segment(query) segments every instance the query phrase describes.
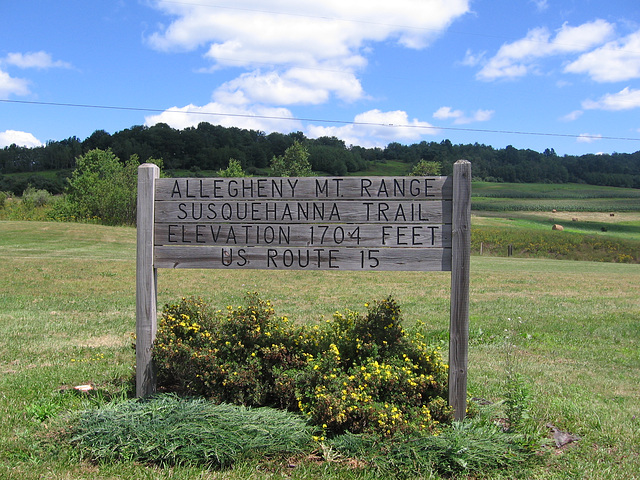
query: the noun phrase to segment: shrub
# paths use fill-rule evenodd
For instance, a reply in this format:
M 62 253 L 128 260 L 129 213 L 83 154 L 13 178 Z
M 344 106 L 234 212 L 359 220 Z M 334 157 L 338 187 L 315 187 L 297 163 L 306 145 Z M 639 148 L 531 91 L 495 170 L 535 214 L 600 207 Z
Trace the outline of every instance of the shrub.
M 28 220 L 41 221 L 47 219 L 52 206 L 58 199 L 45 190 L 38 190 L 32 187 L 27 187 L 20 198 L 13 197 L 10 192 L 0 192 L 0 218 L 10 220 Z
M 287 408 L 293 399 L 275 398 L 278 379 L 290 368 L 300 368 L 305 362 L 303 353 L 293 348 L 297 339 L 293 339 L 294 327 L 287 328 L 288 318 L 276 316 L 270 302 L 261 300 L 256 293 L 247 296 L 247 305 L 236 307 L 229 306 L 224 310 L 214 311 L 200 299 L 183 298 L 179 303 L 165 306 L 159 326 L 154 347 L 154 357 L 158 370 L 158 384 L 169 390 L 206 396 L 218 402 L 227 402 L 251 406 L 274 405 Z
M 440 175 L 442 166 L 439 162 L 435 161 L 428 161 L 421 159 L 413 168 L 410 174 L 412 176 L 431 176 Z
M 26 208 L 31 209 L 42 207 L 52 202 L 53 197 L 48 191 L 40 189 L 36 189 L 30 186 L 23 192 L 22 201 Z
M 11 198 L 11 194 L 8 192 L 0 191 L 0 209 L 4 208 L 6 200 L 9 198 Z
M 283 156 L 274 156 L 271 161 L 270 166 L 272 176 L 286 177 L 307 176 L 311 176 L 312 172 L 311 165 L 308 159 L 309 155 L 307 148 L 295 139 L 294 144 L 287 148 Z
M 221 177 L 229 178 L 246 177 L 247 175 L 243 170 L 241 162 L 233 158 L 230 158 L 228 166 L 226 169 L 222 169 L 218 171 L 218 176 Z
M 254 406 L 269 406 L 301 412 L 314 424 L 333 434 L 341 432 L 374 432 L 390 436 L 400 431 L 435 430 L 440 422 L 451 422 L 451 412 L 442 398 L 446 393 L 447 369 L 438 350 L 423 343 L 417 332 L 407 332 L 401 327 L 400 307 L 390 298 L 372 304 L 365 315 L 350 311 L 345 314 L 338 312 L 326 324 L 307 327 L 297 325 L 286 317 L 277 317 L 271 303 L 254 294 L 247 295 L 246 306 L 215 311 L 200 299 L 184 298 L 178 303 L 165 306 L 153 350 L 160 388 L 183 393 L 202 395 L 215 401 Z

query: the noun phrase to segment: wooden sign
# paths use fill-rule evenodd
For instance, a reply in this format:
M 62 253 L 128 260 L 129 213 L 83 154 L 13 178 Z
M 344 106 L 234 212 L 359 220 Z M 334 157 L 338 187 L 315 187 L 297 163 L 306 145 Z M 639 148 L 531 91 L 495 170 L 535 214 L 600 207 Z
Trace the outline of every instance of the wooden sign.
M 452 271 L 452 318 L 466 315 L 468 332 L 468 300 L 468 268 L 470 244 L 470 163 L 462 160 L 455 163 L 453 176 L 414 177 L 194 178 L 159 178 L 159 170 L 155 165 L 145 164 L 139 167 L 138 197 L 137 344 L 137 395 L 142 396 L 155 392 L 155 379 L 151 362 L 151 349 L 156 330 L 156 274 L 158 268 L 256 269 L 359 271 Z M 464 399 L 450 400 L 456 412 L 466 409 L 466 346 L 463 365 L 449 361 L 457 377 L 463 369 L 464 381 L 450 380 L 450 385 L 464 384 Z M 467 341 L 457 331 L 454 350 Z M 454 308 L 454 288 L 456 302 L 463 302 Z
M 333 270 L 451 270 L 452 179 L 447 177 L 306 177 L 302 178 L 202 178 L 160 179 L 155 181 L 154 230 L 154 265 L 158 268 L 191 268 Z

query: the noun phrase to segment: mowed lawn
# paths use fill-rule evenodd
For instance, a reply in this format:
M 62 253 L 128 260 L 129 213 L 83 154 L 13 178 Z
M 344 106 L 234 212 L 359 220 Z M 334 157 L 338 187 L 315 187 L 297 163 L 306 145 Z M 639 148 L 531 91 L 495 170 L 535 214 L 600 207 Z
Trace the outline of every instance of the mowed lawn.
M 507 370 L 517 370 L 530 392 L 530 415 L 544 433 L 548 422 L 580 436 L 581 441 L 551 452 L 535 478 L 567 478 L 620 479 L 639 478 L 640 461 L 640 265 L 473 256 L 471 268 L 469 378 L 469 395 L 497 403 L 504 399 Z M 90 383 L 111 391 L 124 387 L 133 375 L 135 357 L 131 346 L 135 329 L 135 229 L 78 224 L 2 221 L 0 229 L 0 478 L 32 479 L 41 478 L 248 478 L 233 472 L 219 474 L 190 469 L 161 470 L 141 465 L 94 466 L 53 455 L 42 446 L 54 419 L 76 404 L 68 399 L 68 387 Z M 256 291 L 274 303 L 277 312 L 301 322 L 321 322 L 338 310 L 364 310 L 364 303 L 392 295 L 402 307 L 406 325 L 422 320 L 430 329 L 431 341 L 447 349 L 450 279 L 447 272 L 330 272 L 211 270 L 159 270 L 159 306 L 186 296 L 200 296 L 221 308 L 240 303 L 246 291 Z M 326 478 L 358 478 L 358 471 L 342 477 L 334 472 Z

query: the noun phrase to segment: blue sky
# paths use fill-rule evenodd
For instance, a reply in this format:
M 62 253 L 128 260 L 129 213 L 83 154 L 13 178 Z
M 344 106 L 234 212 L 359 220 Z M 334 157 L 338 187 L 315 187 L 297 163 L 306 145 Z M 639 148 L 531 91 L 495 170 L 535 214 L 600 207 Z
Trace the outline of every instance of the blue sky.
M 0 1 L 0 148 L 13 143 L 32 146 L 77 135 L 82 140 L 98 129 L 112 133 L 133 126 L 164 122 L 178 129 L 196 125 L 201 121 L 269 132 L 303 131 L 308 137 L 337 136 L 349 145 L 382 146 L 395 141 L 406 144 L 449 139 L 453 144 L 477 142 L 499 148 L 509 145 L 541 151 L 552 147 L 559 155 L 640 151 L 640 10 L 636 0 L 272 0 L 114 0 Z

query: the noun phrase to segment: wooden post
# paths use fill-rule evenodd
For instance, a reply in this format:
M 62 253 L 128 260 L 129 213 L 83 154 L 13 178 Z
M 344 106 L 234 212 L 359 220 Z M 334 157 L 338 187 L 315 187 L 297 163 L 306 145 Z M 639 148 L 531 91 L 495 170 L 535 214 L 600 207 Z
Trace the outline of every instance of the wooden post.
M 471 226 L 471 164 L 466 160 L 459 160 L 454 164 L 453 181 L 452 252 L 450 336 L 449 353 L 449 403 L 454 411 L 454 418 L 459 421 L 465 418 L 466 411 L 469 322 L 469 293 Z
M 157 272 L 153 262 L 153 255 L 154 243 L 153 238 L 155 181 L 159 176 L 159 167 L 153 164 L 145 163 L 138 168 L 137 228 L 136 304 L 136 397 L 143 397 L 154 393 L 156 387 L 155 374 L 151 357 L 151 351 L 157 330 Z

